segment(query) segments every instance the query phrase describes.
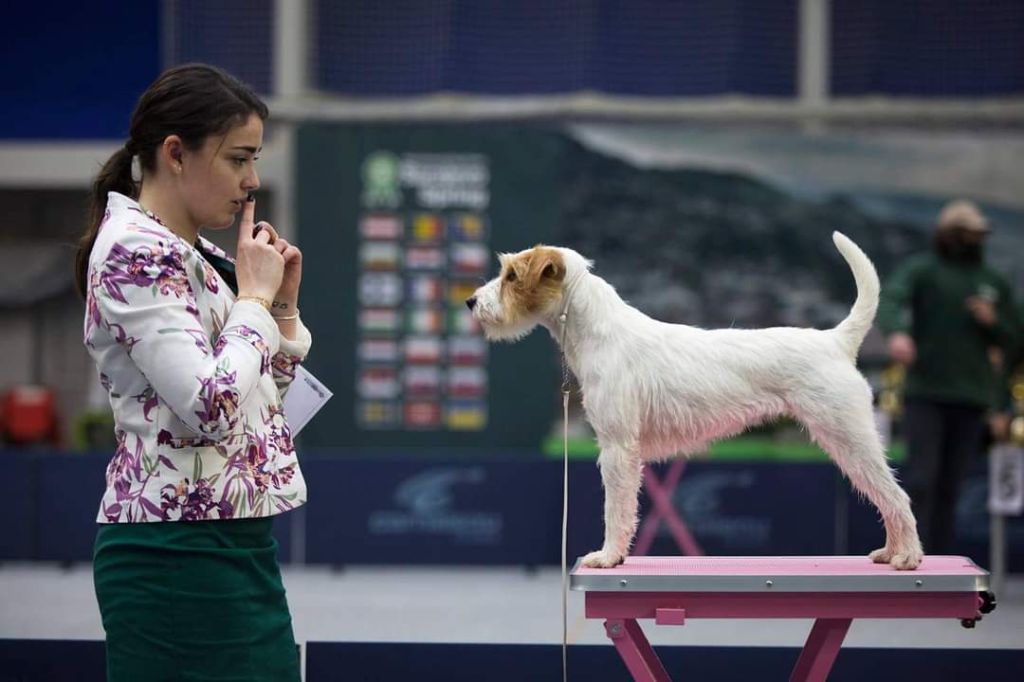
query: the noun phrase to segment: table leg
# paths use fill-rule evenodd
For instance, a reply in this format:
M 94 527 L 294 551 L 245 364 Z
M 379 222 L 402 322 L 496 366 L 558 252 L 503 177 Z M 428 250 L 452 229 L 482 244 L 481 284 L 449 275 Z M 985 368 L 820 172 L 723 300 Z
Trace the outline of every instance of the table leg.
M 635 682 L 672 682 L 636 620 L 632 619 L 607 619 L 605 623 L 606 633 L 613 642 L 619 654 L 633 678 Z
M 853 619 L 834 618 L 819 618 L 815 622 L 790 678 L 790 682 L 822 682 L 826 680 Z

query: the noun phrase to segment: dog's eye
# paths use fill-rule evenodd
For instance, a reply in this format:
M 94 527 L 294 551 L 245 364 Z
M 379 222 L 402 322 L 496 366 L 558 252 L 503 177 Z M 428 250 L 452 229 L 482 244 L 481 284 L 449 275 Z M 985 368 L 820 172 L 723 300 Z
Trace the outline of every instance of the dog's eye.
M 504 279 L 509 282 L 515 282 L 517 278 L 515 271 L 509 271 Z

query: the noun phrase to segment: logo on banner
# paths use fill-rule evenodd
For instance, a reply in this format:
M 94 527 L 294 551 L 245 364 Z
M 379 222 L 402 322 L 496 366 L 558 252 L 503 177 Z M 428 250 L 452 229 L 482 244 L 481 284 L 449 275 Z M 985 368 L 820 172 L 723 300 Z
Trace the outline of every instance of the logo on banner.
M 395 154 L 384 151 L 378 151 L 367 156 L 363 163 L 362 170 L 363 187 L 362 200 L 363 205 L 369 207 L 397 208 L 401 203 L 401 194 L 399 181 L 400 175 L 400 163 L 398 158 Z
M 485 210 L 489 203 L 489 170 L 487 157 L 475 154 L 408 154 L 401 157 L 399 173 L 402 185 L 414 189 L 417 205 L 433 209 L 441 209 L 451 207 L 463 207 L 475 210 Z
M 503 519 L 499 512 L 455 510 L 455 487 L 478 487 L 486 483 L 486 473 L 482 467 L 460 468 L 430 469 L 400 482 L 396 487 L 393 497 L 394 509 L 373 511 L 368 516 L 368 529 L 371 534 L 382 536 L 448 536 L 452 542 L 463 545 L 497 545 L 502 541 Z
M 768 543 L 771 537 L 772 520 L 753 516 L 744 517 L 722 511 L 722 500 L 725 493 L 731 489 L 749 489 L 755 484 L 755 474 L 748 470 L 726 473 L 713 473 L 687 476 L 679 485 L 673 496 L 673 503 L 681 512 L 693 533 L 702 538 L 714 538 L 723 545 L 731 548 L 762 547 Z M 659 535 L 667 532 L 663 526 L 659 531 Z

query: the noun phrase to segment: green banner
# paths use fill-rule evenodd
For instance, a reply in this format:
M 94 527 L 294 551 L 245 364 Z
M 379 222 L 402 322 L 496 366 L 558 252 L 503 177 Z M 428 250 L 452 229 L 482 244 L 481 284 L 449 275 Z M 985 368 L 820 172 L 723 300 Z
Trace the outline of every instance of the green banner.
M 305 255 L 301 307 L 315 340 L 307 367 L 334 391 L 334 397 L 301 434 L 303 447 L 414 448 L 425 453 L 438 451 L 524 449 L 538 451 L 557 414 L 558 349 L 546 333 L 538 333 L 515 345 L 486 343 L 463 301 L 496 271 L 495 252 L 517 251 L 551 239 L 557 224 L 563 138 L 543 130 L 517 127 L 306 125 L 298 132 L 298 211 L 300 242 Z

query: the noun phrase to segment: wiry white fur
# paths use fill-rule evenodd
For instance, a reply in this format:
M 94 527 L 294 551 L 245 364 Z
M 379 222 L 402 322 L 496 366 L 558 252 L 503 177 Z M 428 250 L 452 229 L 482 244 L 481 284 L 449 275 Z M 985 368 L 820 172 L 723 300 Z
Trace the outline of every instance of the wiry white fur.
M 540 324 L 561 344 L 563 333 L 558 314 L 568 309 L 562 350 L 581 387 L 585 412 L 595 431 L 601 451 L 598 461 L 605 489 L 605 538 L 602 548 L 583 557 L 585 566 L 610 567 L 623 562 L 635 534 L 643 463 L 704 450 L 712 441 L 740 433 L 749 426 L 786 414 L 798 419 L 850 480 L 880 511 L 887 533 L 886 546 L 871 553 L 872 560 L 909 570 L 918 566 L 923 556 L 908 498 L 889 469 L 873 417 L 871 388 L 854 366 L 857 352 L 873 321 L 878 302 L 879 281 L 871 261 L 850 239 L 835 231 L 832 239 L 852 270 L 859 293 L 848 317 L 832 330 L 783 327 L 757 330 L 728 329 L 710 330 L 655 321 L 623 301 L 611 285 L 590 272 L 591 263 L 571 249 L 557 248 L 566 265 L 561 298 L 510 326 L 505 324 L 498 277 L 476 291 L 472 309 L 489 339 L 516 340 Z M 502 258 L 524 258 L 528 251 Z

